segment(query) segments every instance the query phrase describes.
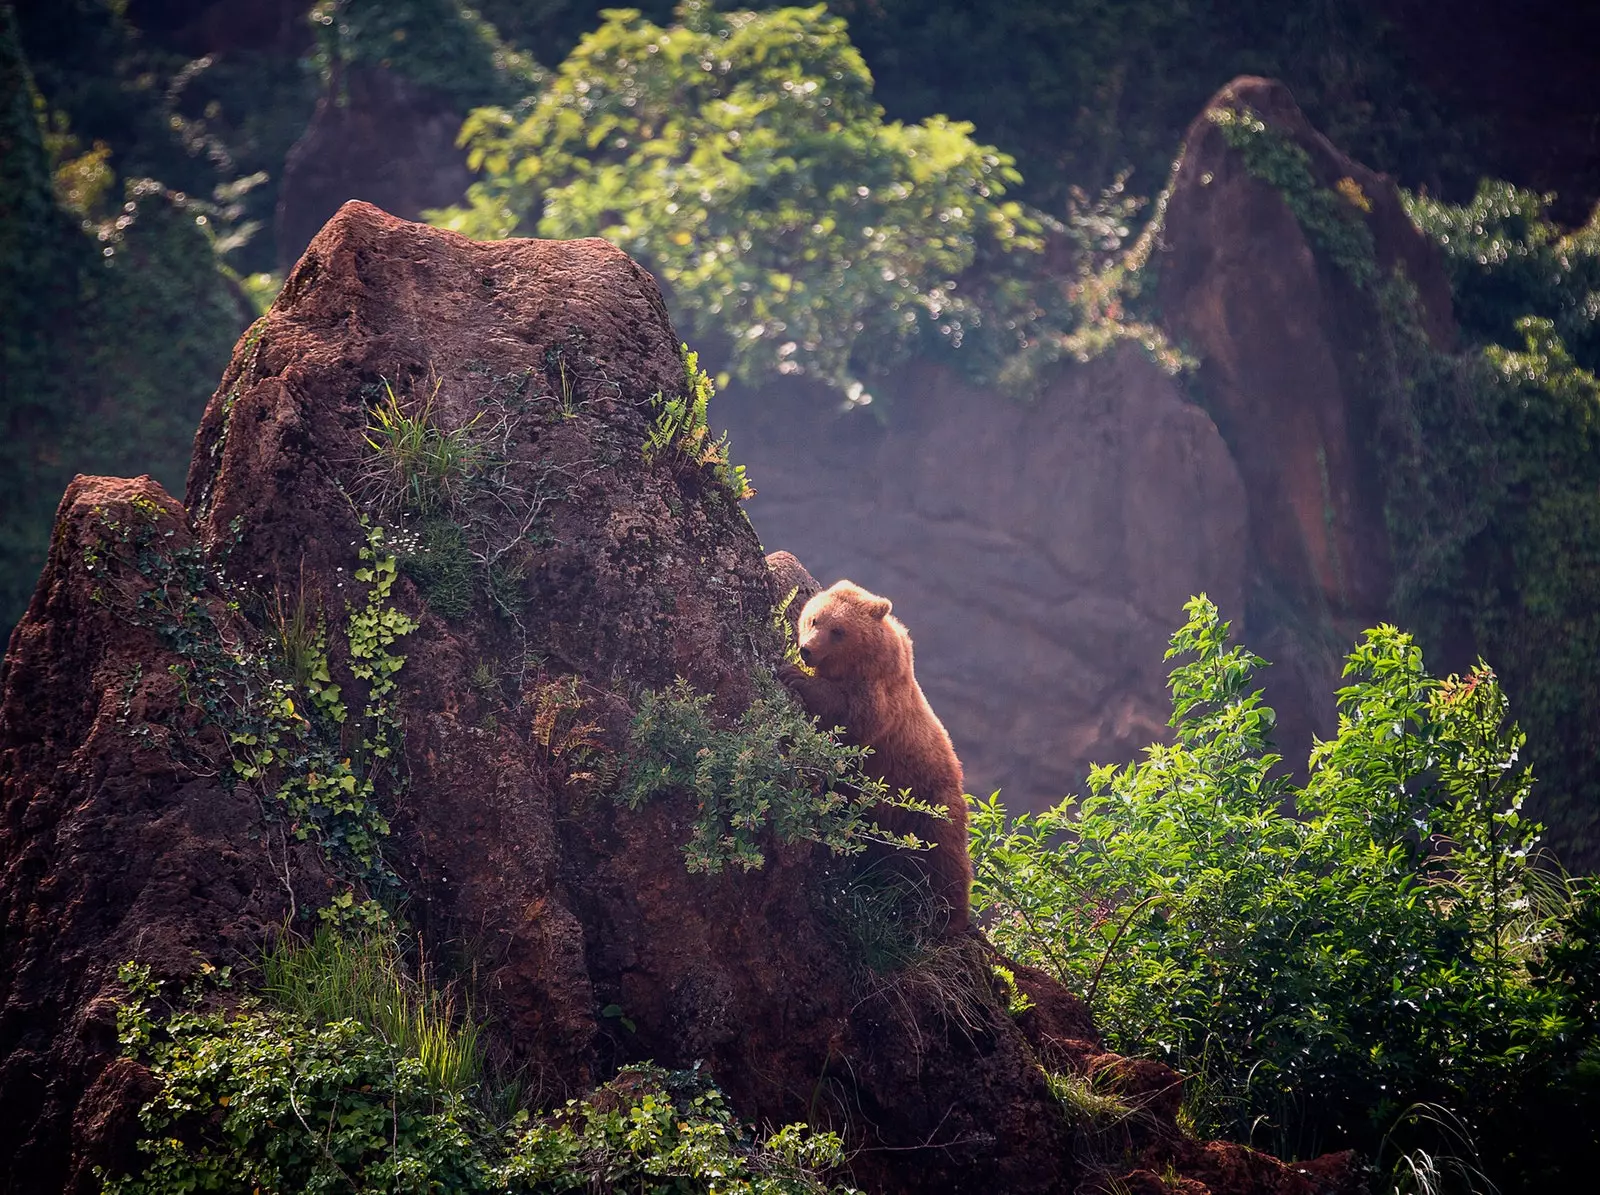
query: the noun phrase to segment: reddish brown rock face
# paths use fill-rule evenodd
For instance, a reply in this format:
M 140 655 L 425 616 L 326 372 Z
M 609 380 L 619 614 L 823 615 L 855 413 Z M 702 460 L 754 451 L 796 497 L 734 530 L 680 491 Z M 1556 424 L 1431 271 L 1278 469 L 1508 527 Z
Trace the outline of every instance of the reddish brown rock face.
M 850 963 L 828 896 L 843 865 L 806 848 L 773 849 L 763 870 L 707 878 L 687 873 L 680 850 L 693 812 L 682 797 L 629 812 L 574 773 L 538 712 L 553 690 L 580 694 L 595 738 L 620 750 L 637 688 L 686 676 L 729 713 L 748 703 L 754 671 L 776 663 L 771 582 L 753 532 L 706 467 L 643 457 L 652 396 L 683 392 L 683 366 L 654 283 L 605 242 L 476 244 L 352 203 L 315 239 L 271 313 L 244 338 L 198 432 L 186 511 L 146 480 L 79 479 L 65 498 L 47 571 L 7 656 L 0 730 L 0 931 L 0 1155 L 15 1159 L 5 1191 L 90 1190 L 92 1165 L 124 1165 L 149 1074 L 114 1057 L 115 967 L 136 958 L 167 978 L 253 958 L 284 915 L 327 903 L 334 886 L 318 852 L 288 845 L 268 795 L 222 781 L 232 763 L 217 704 L 236 691 L 207 689 L 195 663 L 206 651 L 271 649 L 265 626 L 277 596 L 301 594 L 340 626 L 362 537 L 356 511 L 378 512 L 363 471 L 369 422 L 388 385 L 454 428 L 480 416 L 499 429 L 495 517 L 517 533 L 503 554 L 516 568 L 446 618 L 403 576 L 393 598 L 420 625 L 400 643 L 404 784 L 382 793 L 394 828 L 383 849 L 407 890 L 406 912 L 435 958 L 469 957 L 497 1056 L 526 1070 L 539 1103 L 582 1092 L 626 1060 L 705 1066 L 751 1123 L 810 1119 L 848 1134 L 855 1181 L 879 1192 L 1086 1191 L 1118 1168 L 1195 1174 L 1191 1191 L 1309 1193 L 1322 1187 L 1259 1153 L 1185 1141 L 1173 1121 L 1176 1075 L 1105 1057 L 1082 1003 L 1044 976 L 1018 969 L 1034 1009 L 1007 1017 L 977 935 L 941 948 L 957 989 L 913 976 L 865 977 Z M 1093 1064 L 1142 1109 L 1112 1153 L 1083 1140 L 1049 1092 L 1043 1068 L 1086 1072 Z M 333 670 L 354 704 L 362 691 L 340 634 L 329 635 Z M 786 590 L 809 579 L 789 560 Z
M 1251 175 L 1218 126 L 1204 112 L 1190 127 L 1169 200 L 1158 258 L 1161 308 L 1168 328 L 1202 361 L 1195 388 L 1221 432 L 1243 478 L 1249 512 L 1251 620 L 1262 653 L 1281 665 L 1268 694 L 1281 707 L 1280 740 L 1293 758 L 1309 744 L 1310 732 L 1329 732 L 1340 658 L 1359 630 L 1387 618 L 1392 576 L 1382 490 L 1374 451 L 1378 420 L 1370 362 L 1380 329 L 1371 296 L 1319 251 L 1275 187 Z M 1306 151 L 1317 186 L 1331 189 L 1350 179 L 1371 209 L 1362 217 L 1373 238 L 1377 266 L 1384 275 L 1401 270 L 1420 294 L 1428 334 L 1443 348 L 1453 336 L 1449 287 L 1436 254 L 1406 215 L 1393 182 L 1348 158 L 1311 127 L 1282 83 L 1245 77 L 1221 90 L 1207 109 L 1252 109 L 1274 133 Z

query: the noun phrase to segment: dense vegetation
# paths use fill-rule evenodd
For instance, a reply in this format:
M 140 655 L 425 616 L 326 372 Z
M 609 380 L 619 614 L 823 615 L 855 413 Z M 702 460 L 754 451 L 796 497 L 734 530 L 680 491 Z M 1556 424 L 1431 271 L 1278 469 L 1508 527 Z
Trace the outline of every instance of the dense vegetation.
M 746 383 L 786 374 L 818 376 L 855 402 L 872 401 L 866 384 L 882 380 L 917 346 L 957 349 L 991 379 L 1030 377 L 1037 356 L 1086 355 L 1091 322 L 1157 346 L 1159 332 L 1112 322 L 1043 266 L 1047 237 L 1078 229 L 1003 198 L 1022 179 L 1002 152 L 971 140 L 972 126 L 937 117 L 912 125 L 886 121 L 873 97 L 872 78 L 841 21 L 820 8 L 722 13 L 688 2 L 666 28 L 619 9 L 580 43 L 523 117 L 500 107 L 475 111 L 462 131 L 472 165 L 483 173 L 464 205 L 435 218 L 473 237 L 604 235 L 647 264 L 666 285 L 680 323 L 724 342 L 731 372 Z
M 1523 811 L 1533 776 L 1495 674 L 1482 664 L 1464 676 L 1434 679 L 1411 638 L 1389 626 L 1370 630 L 1348 659 L 1337 736 L 1312 750 L 1304 783 L 1287 781 L 1269 741 L 1274 719 L 1254 683 L 1261 660 L 1230 640 L 1214 606 L 1197 598 L 1171 646 L 1174 744 L 1152 746 L 1140 762 L 1093 772 L 1086 796 L 1009 821 L 997 797 L 980 804 L 973 820 L 976 898 L 998 946 L 1018 959 L 1047 968 L 1088 999 L 1117 1049 L 1160 1057 L 1190 1077 L 1184 1109 L 1196 1130 L 1254 1142 L 1289 1157 L 1354 1146 L 1392 1168 L 1400 1155 L 1443 1154 L 1487 1172 L 1504 1189 L 1536 1189 L 1600 1150 L 1581 1096 L 1593 1101 L 1600 1072 L 1600 896 L 1589 882 L 1569 879 L 1537 851 L 1539 828 Z
M 199 202 L 148 178 L 116 178 L 105 142 L 82 142 L 64 111 L 50 107 L 40 96 L 19 50 L 11 9 L 0 8 L 0 325 L 4 354 L 0 402 L 0 620 L 9 624 L 29 598 L 43 562 L 49 524 L 64 484 L 78 471 L 124 474 L 154 473 L 170 488 L 181 492 L 188 451 L 201 410 L 248 315 L 243 294 L 215 263 L 216 223 L 229 219 L 223 205 Z
M 1524 720 L 1549 799 L 1540 806 L 1565 854 L 1590 861 L 1600 845 L 1600 669 L 1600 381 L 1600 220 L 1565 235 L 1547 219 L 1548 200 L 1502 183 L 1485 183 L 1472 203 L 1456 206 L 1424 198 L 1410 200 L 1412 215 L 1439 246 L 1451 273 L 1457 314 L 1466 346 L 1456 354 L 1435 352 L 1420 331 L 1405 280 L 1391 281 L 1376 294 L 1388 338 L 1374 354 L 1374 388 L 1386 409 L 1378 440 L 1386 466 L 1386 511 L 1398 568 L 1394 610 L 1435 649 L 1460 654 L 1464 643 L 1496 662 Z
M 821 1195 L 834 1190 L 816 1175 L 842 1159 L 839 1138 L 794 1124 L 761 1136 L 738 1122 L 710 1078 L 696 1071 L 671 1072 L 650 1065 L 628 1066 L 589 1096 L 535 1117 L 521 1107 L 514 1079 L 487 1080 L 473 1021 L 459 1016 L 450 992 L 430 985 L 392 932 L 343 933 L 324 928 L 308 941 L 285 936 L 262 960 L 260 996 L 230 994 L 231 974 L 212 972 L 182 992 L 165 992 L 145 968 L 129 964 L 120 973 L 129 993 L 118 1017 L 119 1039 L 129 1055 L 148 1061 L 160 1090 L 141 1112 L 144 1157 L 136 1175 L 107 1175 L 107 1195 L 162 1195 L 199 1190 L 458 1192 L 539 1193 L 575 1191 L 747 1195 Z

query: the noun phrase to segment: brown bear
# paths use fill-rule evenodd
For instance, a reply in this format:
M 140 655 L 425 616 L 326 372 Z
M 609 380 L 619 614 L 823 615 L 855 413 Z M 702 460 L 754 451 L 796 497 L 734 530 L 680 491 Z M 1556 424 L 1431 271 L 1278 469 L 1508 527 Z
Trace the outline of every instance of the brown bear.
M 810 598 L 801 612 L 798 628 L 801 658 L 816 672 L 813 676 L 790 664 L 779 675 L 824 728 L 843 726 L 848 742 L 873 749 L 864 768 L 894 791 L 909 790 L 911 797 L 948 810 L 948 820 L 881 805 L 875 820 L 893 834 L 911 833 L 934 846 L 930 852 L 895 852 L 916 861 L 929 879 L 933 893 L 949 905 L 948 933 L 962 933 L 969 924 L 971 873 L 962 768 L 946 730 L 932 710 L 914 676 L 912 642 L 904 625 L 891 615 L 891 602 L 845 579 Z

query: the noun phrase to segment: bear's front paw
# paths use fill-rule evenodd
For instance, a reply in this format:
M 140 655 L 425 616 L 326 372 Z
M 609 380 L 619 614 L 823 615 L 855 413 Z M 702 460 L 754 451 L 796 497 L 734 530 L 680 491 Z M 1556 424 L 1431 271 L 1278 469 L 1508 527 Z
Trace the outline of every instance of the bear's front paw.
M 778 668 L 777 677 L 779 681 L 792 690 L 798 690 L 812 676 L 797 664 L 787 663 Z

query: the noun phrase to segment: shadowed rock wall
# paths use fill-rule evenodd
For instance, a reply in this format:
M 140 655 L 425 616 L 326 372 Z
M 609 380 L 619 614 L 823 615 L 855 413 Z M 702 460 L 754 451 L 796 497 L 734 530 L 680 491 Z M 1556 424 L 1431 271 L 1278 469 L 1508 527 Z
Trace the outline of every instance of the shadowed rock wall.
M 916 644 L 918 678 L 958 747 L 971 793 L 1003 788 L 1013 807 L 1057 801 L 1082 780 L 1091 762 L 1121 761 L 1163 736 L 1168 716 L 1163 650 L 1189 595 L 1204 591 L 1242 621 L 1247 553 L 1247 505 L 1239 472 L 1209 416 L 1185 398 L 1180 386 L 1135 352 L 1127 350 L 1061 375 L 1029 406 L 980 391 L 944 368 L 920 365 L 902 380 L 885 425 L 861 411 L 841 413 L 834 397 L 799 385 L 723 395 L 715 417 L 730 426 L 736 457 L 748 465 L 758 493 L 746 506 L 766 548 L 794 551 L 825 584 L 844 576 L 891 597 Z

